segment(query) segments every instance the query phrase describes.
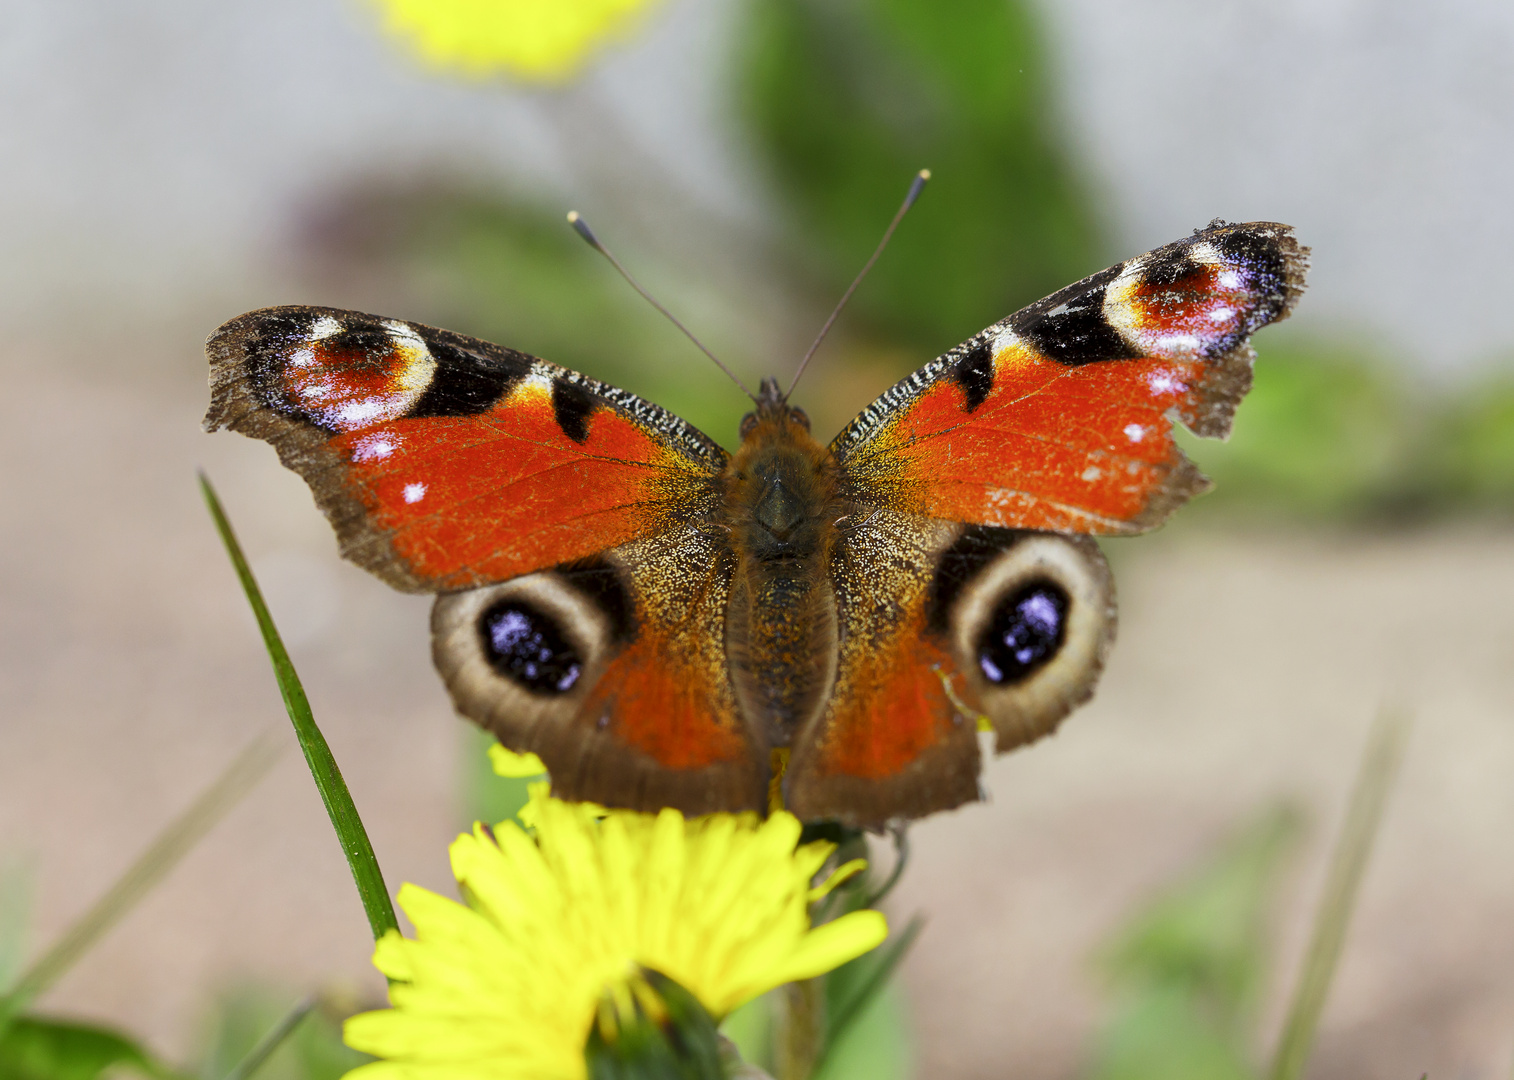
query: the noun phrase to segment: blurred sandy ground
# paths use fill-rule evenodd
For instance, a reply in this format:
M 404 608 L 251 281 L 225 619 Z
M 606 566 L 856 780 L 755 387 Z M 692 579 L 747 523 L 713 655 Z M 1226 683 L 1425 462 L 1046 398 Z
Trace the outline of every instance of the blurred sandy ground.
M 95 898 L 159 827 L 260 730 L 288 731 L 255 631 L 197 497 L 193 469 L 208 467 L 239 527 L 390 877 L 446 888 L 445 844 L 464 822 L 454 791 L 463 736 L 429 667 L 425 599 L 400 597 L 340 560 L 304 486 L 261 443 L 201 433 L 204 333 L 237 311 L 276 301 L 364 302 L 310 291 L 277 273 L 303 201 L 364 175 L 464 164 L 490 176 L 508 166 L 554 182 L 553 141 L 536 110 L 405 72 L 347 9 L 282 1 L 199 9 L 161 0 L 122 13 L 20 2 L 0 70 L 0 202 L 0 317 L 0 857 L 25 856 L 36 874 L 36 949 Z M 1098 698 L 1053 739 L 990 768 L 993 802 L 924 823 L 893 911 L 932 919 L 907 972 L 925 1078 L 1073 1076 L 1103 1007 L 1088 955 L 1124 915 L 1254 813 L 1281 797 L 1301 798 L 1315 815 L 1311 844 L 1290 885 L 1269 1032 L 1276 1023 L 1367 726 L 1381 702 L 1410 703 L 1419 719 L 1323 1027 L 1314 1076 L 1467 1080 L 1509 1076 L 1514 1036 L 1514 534 L 1466 525 L 1395 534 L 1228 533 L 1184 526 L 1115 547 L 1122 633 Z M 1290 220 L 1316 249 L 1316 275 L 1299 324 L 1370 326 L 1442 368 L 1469 367 L 1509 340 L 1506 309 L 1511 161 L 1507 4 L 1385 5 L 1366 29 L 1351 3 L 1267 7 L 1174 0 L 1142 6 L 1081 0 L 1047 9 L 1071 78 L 1071 111 L 1131 251 L 1169 239 L 1217 214 Z M 216 985 L 250 976 L 298 989 L 334 982 L 377 996 L 365 921 L 293 740 L 279 768 L 42 1006 L 126 1025 L 172 1055 L 187 1054 Z M 705 97 L 730 4 L 686 4 L 643 47 L 607 62 L 599 93 L 639 88 L 625 120 L 647 147 L 740 214 L 759 209 L 740 157 L 710 138 L 716 107 Z
M 1514 609 L 1514 534 L 1448 526 L 1401 535 L 1245 535 L 1181 528 L 1114 548 L 1122 605 L 1121 636 L 1097 700 L 1048 742 L 1000 761 L 987 773 L 993 801 L 917 826 L 914 862 L 892 905 L 897 917 L 919 910 L 931 918 L 906 979 L 919 1027 L 921 1077 L 1071 1077 L 1103 1008 L 1088 956 L 1125 914 L 1255 812 L 1280 798 L 1298 798 L 1314 812 L 1311 845 L 1288 890 L 1278 997 L 1286 988 L 1370 717 L 1381 702 L 1411 703 L 1419 719 L 1326 1018 L 1314 1076 L 1504 1078 L 1514 1051 L 1514 721 Z M 455 793 L 462 734 L 427 663 L 426 600 L 399 596 L 342 562 L 304 487 L 260 443 L 200 433 L 199 355 L 189 337 L 151 365 L 55 363 L 37 347 L 7 357 L 0 438 L 7 479 L 0 511 L 0 699 L 0 839 L 7 854 L 26 853 L 38 882 L 35 944 L 47 941 L 107 885 L 154 831 L 257 732 L 287 724 L 252 625 L 193 487 L 195 465 L 210 469 L 243 536 L 390 878 L 447 889 L 445 844 L 462 823 Z M 290 752 L 264 784 L 43 1004 L 50 1010 L 119 1021 L 175 1055 L 189 1048 L 213 987 L 248 976 L 297 989 L 337 983 L 377 996 L 366 926 L 316 794 L 289 737 Z

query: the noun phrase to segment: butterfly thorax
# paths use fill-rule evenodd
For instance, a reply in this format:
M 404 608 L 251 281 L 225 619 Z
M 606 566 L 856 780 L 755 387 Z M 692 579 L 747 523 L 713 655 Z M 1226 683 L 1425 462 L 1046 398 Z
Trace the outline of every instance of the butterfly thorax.
M 759 409 L 742 424 L 743 441 L 724 475 L 724 516 L 736 562 L 725 629 L 733 679 L 743 713 L 778 746 L 787 745 L 824 700 L 834 676 L 834 664 L 818 660 L 836 654 L 835 601 L 828 574 L 840 508 L 835 462 L 830 452 L 812 438 L 805 414 L 780 402 L 759 399 Z

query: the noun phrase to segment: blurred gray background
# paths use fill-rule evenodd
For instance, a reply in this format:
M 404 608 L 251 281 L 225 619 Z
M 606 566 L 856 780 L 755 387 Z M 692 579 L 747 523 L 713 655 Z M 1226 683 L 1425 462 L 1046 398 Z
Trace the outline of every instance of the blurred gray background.
M 431 76 L 382 33 L 361 0 L 208 4 L 149 2 L 129 5 L 11 0 L 0 71 L 0 146 L 7 166 L 0 173 L 0 312 L 13 327 L 54 333 L 58 317 L 169 317 L 206 298 L 244 307 L 291 297 L 276 268 L 306 208 L 364 176 L 463 171 L 527 186 L 566 206 L 576 195 L 547 92 L 510 92 Z M 1299 323 L 1340 325 L 1391 344 L 1428 370 L 1451 372 L 1489 360 L 1514 343 L 1504 306 L 1513 223 L 1514 7 L 1489 0 L 1431 3 L 1326 0 L 1268 3 L 1062 1 L 1042 4 L 1069 132 L 1128 251 L 1155 246 L 1215 218 L 1286 220 L 1315 248 L 1315 271 Z M 724 212 L 761 224 L 764 190 L 722 122 L 726 88 L 720 77 L 734 15 L 731 0 L 673 0 L 654 16 L 644 35 L 595 64 L 581 92 L 601 97 L 625 135 Z

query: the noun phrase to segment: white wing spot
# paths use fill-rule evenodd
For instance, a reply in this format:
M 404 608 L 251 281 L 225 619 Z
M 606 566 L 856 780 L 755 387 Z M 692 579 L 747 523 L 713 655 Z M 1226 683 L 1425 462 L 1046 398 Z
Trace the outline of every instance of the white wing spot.
M 1020 339 L 1011 328 L 1006 327 L 994 338 L 991 350 L 993 356 L 997 357 L 999 353 L 1018 347 L 1020 343 Z
M 411 504 L 418 502 L 423 499 L 426 493 L 427 487 L 425 483 L 417 482 L 406 484 L 403 490 L 403 496 L 406 503 Z
M 1151 391 L 1156 394 L 1184 393 L 1189 387 L 1175 376 L 1172 371 L 1165 369 L 1160 369 L 1148 375 L 1148 385 Z
M 1221 306 L 1214 309 L 1209 312 L 1208 318 L 1215 323 L 1222 323 L 1227 321 L 1232 318 L 1235 313 L 1233 308 Z
M 1145 428 L 1138 424 L 1133 423 L 1126 426 L 1123 431 L 1129 441 L 1133 443 L 1140 443 L 1146 434 Z
M 534 365 L 525 379 L 521 380 L 520 387 L 517 393 L 528 390 L 551 394 L 553 386 L 553 377 L 550 371 L 538 365 Z
M 1092 482 L 1097 480 L 1103 475 L 1101 470 L 1094 466 L 1088 466 L 1081 475 L 1080 479 L 1085 482 Z
M 400 410 L 396 408 L 394 394 L 381 397 L 352 401 L 330 409 L 329 414 L 343 430 L 350 431 L 363 427 L 375 420 L 392 419 Z
M 424 341 L 414 329 L 403 323 L 392 320 L 385 320 L 382 324 L 392 340 L 399 346 L 411 348 L 423 354 L 429 354 Z
M 1190 258 L 1203 265 L 1214 265 L 1223 263 L 1224 259 L 1216 248 L 1210 242 L 1202 241 L 1192 245 L 1188 253 Z
M 336 335 L 343 329 L 342 322 L 329 315 L 322 315 L 315 320 L 308 335 L 308 340 L 317 341 Z
M 1234 270 L 1224 270 L 1217 277 L 1217 282 L 1222 288 L 1231 289 L 1239 289 L 1242 285 L 1242 280 L 1240 274 Z
M 380 460 L 392 454 L 401 442 L 398 436 L 387 432 L 378 432 L 363 437 L 355 442 L 352 453 L 352 460 L 358 462 Z
M 1199 352 L 1201 343 L 1197 335 L 1189 333 L 1153 334 L 1149 339 L 1151 350 L 1158 354 L 1190 355 Z

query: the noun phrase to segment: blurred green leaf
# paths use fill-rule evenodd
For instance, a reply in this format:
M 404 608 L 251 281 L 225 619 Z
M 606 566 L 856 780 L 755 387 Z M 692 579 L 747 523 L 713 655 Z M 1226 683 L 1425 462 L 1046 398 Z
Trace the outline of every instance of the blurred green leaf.
M 903 1080 L 912 1075 L 913 1049 L 910 1018 L 901 990 L 891 982 L 885 982 L 877 993 L 872 994 L 825 1052 L 811 1080 Z M 720 1030 L 737 1046 L 745 1060 L 770 1071 L 775 1067 L 773 1044 L 778 993 L 771 993 L 744 1005 L 725 1020 Z M 833 990 L 827 985 L 826 999 L 833 998 Z
M 1198 438 L 1179 428 L 1178 443 L 1216 483 L 1216 490 L 1203 501 L 1207 509 L 1255 507 L 1279 510 L 1302 517 L 1347 516 L 1370 510 L 1406 481 L 1404 469 L 1408 449 L 1424 419 L 1411 411 L 1409 395 L 1384 361 L 1331 343 L 1293 339 L 1277 343 L 1264 337 L 1260 345 L 1253 389 L 1238 409 L 1232 434 L 1227 442 Z
M 1282 868 L 1300 833 L 1300 815 L 1288 807 L 1268 813 L 1232 838 L 1193 875 L 1133 917 L 1099 959 L 1120 997 L 1115 1018 L 1101 1034 L 1091 1075 L 1096 1080 L 1169 1080 L 1252 1076 L 1248 1062 L 1251 1012 L 1268 963 L 1266 930 Z
M 1429 426 L 1414 458 L 1419 484 L 1420 505 L 1429 510 L 1469 509 L 1507 513 L 1514 510 L 1514 376 L 1506 370 L 1454 392 Z
M 175 1075 L 129 1038 L 105 1028 L 33 1017 L 23 1017 L 14 1019 L 0 1038 L 0 1076 L 8 1080 L 94 1080 L 110 1069 L 146 1077 L 169 1078 Z
M 579 370 L 623 368 L 647 351 L 648 336 L 661 336 L 660 320 L 603 260 L 571 232 L 562 211 L 541 209 L 527 202 L 465 191 L 440 190 L 411 196 L 396 207 L 409 226 L 393 252 L 408 262 L 420 285 L 454 326 Z
M 911 1026 L 909 1013 L 902 994 L 897 985 L 890 982 L 881 986 L 879 991 L 868 998 L 855 1017 L 827 1048 L 812 1080 L 901 1080 L 912 1075 L 913 1046 L 910 1038 Z
M 1040 28 L 1028 3 L 1005 0 L 751 0 L 735 69 L 743 112 L 761 154 L 795 214 L 795 226 L 816 276 L 837 297 L 878 241 L 917 169 L 932 169 L 932 184 L 853 303 L 854 315 L 931 356 L 1022 306 L 1100 268 L 1100 244 L 1088 202 L 1061 143 Z
M 275 1027 L 290 1016 L 290 996 L 261 987 L 243 986 L 228 991 L 219 997 L 211 1020 L 208 1043 L 199 1072 L 203 1080 L 225 1080 Z M 345 1046 L 342 1041 L 340 1022 L 344 1017 L 323 1001 L 295 1027 L 252 1075 L 252 1080 L 334 1080 L 371 1058 Z
M 316 724 L 302 686 L 229 521 L 207 477 L 202 473 L 199 480 L 206 503 L 259 625 L 283 700 L 310 770 L 345 855 L 375 939 L 399 926 L 373 849 L 349 791 L 327 743 Z
M 736 1045 L 743 1059 L 765 1069 L 770 1069 L 772 1065 L 772 1045 L 774 1029 L 774 993 L 768 993 L 742 1005 L 725 1018 L 720 1026 L 721 1033 Z
M 821 1059 L 822 1063 L 844 1043 L 853 1025 L 859 1022 L 877 997 L 886 987 L 900 964 L 910 951 L 923 928 L 924 920 L 917 914 L 892 940 L 828 973 L 825 980 L 826 1018 L 825 1048 Z
M 1286 853 L 1292 850 L 1300 832 L 1301 816 L 1293 808 L 1280 808 L 1268 813 L 1227 842 L 1196 874 L 1135 916 L 1101 957 L 1101 964 L 1116 986 L 1140 993 L 1151 987 L 1182 992 L 1204 1000 L 1215 1021 L 1228 1028 L 1239 1022 L 1252 1001 L 1267 964 L 1266 925 Z
M 1215 1027 L 1193 995 L 1177 987 L 1152 987 L 1129 1001 L 1101 1036 L 1097 1064 L 1091 1075 L 1099 1080 L 1255 1080 L 1255 1073 L 1247 1062 L 1246 1048 L 1230 1034 Z

